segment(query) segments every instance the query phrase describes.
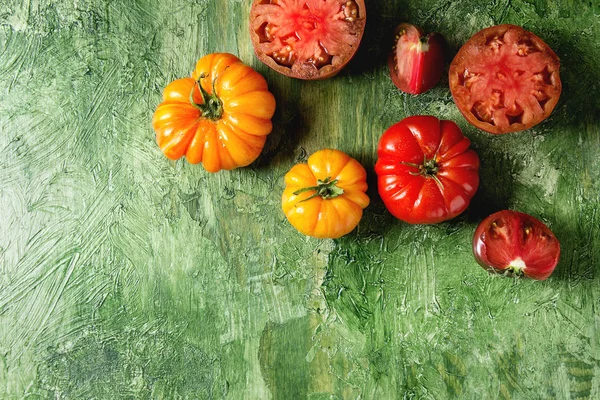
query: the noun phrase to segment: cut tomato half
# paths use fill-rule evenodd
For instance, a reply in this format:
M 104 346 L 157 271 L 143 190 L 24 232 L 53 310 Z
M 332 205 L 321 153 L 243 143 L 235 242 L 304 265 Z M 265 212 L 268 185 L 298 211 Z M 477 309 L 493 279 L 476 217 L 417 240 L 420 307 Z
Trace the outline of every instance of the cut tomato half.
M 347 64 L 357 51 L 364 32 L 366 17 L 366 11 L 364 0 L 255 0 L 250 11 L 250 33 L 256 55 L 264 63 L 273 69 L 287 76 L 302 79 L 324 79 L 335 75 Z
M 559 73 L 560 62 L 558 57 L 542 39 L 519 26 L 505 24 L 487 28 L 477 33 L 463 45 L 450 65 L 449 74 L 449 84 L 455 102 L 460 111 L 471 124 L 481 129 L 494 134 L 500 134 L 528 129 L 539 123 L 548 117 L 558 102 L 562 88 Z
M 489 216 L 480 223 L 475 231 L 473 239 L 473 252 L 476 260 L 486 271 L 508 276 L 524 276 L 538 280 L 544 280 L 550 276 L 559 262 L 560 254 L 560 243 L 551 230 L 542 222 L 528 214 L 509 210 L 502 210 Z

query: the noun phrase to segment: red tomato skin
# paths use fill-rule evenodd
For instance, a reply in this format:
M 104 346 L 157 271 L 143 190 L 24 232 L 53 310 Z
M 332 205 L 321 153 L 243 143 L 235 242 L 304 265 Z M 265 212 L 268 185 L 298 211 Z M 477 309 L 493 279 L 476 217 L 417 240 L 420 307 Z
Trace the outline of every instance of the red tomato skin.
M 378 177 L 378 187 L 379 193 L 386 207 L 396 218 L 411 224 L 433 224 L 445 221 L 458 216 L 467 208 L 479 185 L 479 158 L 473 150 L 469 149 L 470 141 L 462 133 L 460 129 L 454 122 L 447 120 L 440 120 L 432 116 L 411 116 L 395 124 L 386 130 L 380 139 L 378 147 L 378 159 L 375 166 L 375 171 Z M 430 166 L 436 171 L 432 174 L 424 174 L 420 173 L 424 160 L 433 161 Z
M 489 272 L 510 276 L 524 276 L 536 280 L 545 280 L 553 273 L 560 259 L 560 243 L 551 230 L 542 222 L 530 215 L 512 210 L 502 210 L 487 217 L 479 224 L 474 233 L 472 246 L 474 256 L 479 265 Z
M 439 81 L 443 73 L 445 62 L 445 41 L 442 35 L 435 33 L 425 34 L 421 28 L 408 23 L 402 23 L 395 29 L 395 42 L 393 49 L 388 58 L 388 65 L 391 79 L 398 89 L 409 94 L 421 94 L 433 88 Z

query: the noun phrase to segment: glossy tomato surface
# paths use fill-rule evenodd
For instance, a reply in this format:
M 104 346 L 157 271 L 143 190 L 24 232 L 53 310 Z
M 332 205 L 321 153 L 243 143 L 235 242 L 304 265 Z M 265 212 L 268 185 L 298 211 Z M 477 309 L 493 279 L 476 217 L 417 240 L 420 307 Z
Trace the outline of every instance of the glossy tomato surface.
M 318 238 L 338 238 L 352 231 L 358 224 L 362 217 L 363 211 L 369 204 L 369 198 L 366 193 L 367 187 L 366 172 L 363 166 L 357 161 L 341 151 L 332 149 L 323 149 L 312 154 L 308 159 L 307 163 L 297 164 L 285 175 L 285 189 L 282 195 L 282 209 L 288 220 L 297 230 L 306 235 Z
M 273 69 L 287 76 L 302 79 L 324 79 L 335 75 L 349 62 L 357 50 L 363 35 L 366 21 L 366 10 L 364 0 L 255 0 L 252 5 L 250 15 L 250 33 L 256 55 L 264 63 Z
M 408 23 L 401 23 L 396 29 L 393 49 L 388 58 L 388 65 L 392 81 L 401 91 L 411 94 L 418 94 L 428 91 L 436 85 L 442 76 L 445 64 L 445 40 L 440 34 L 436 33 L 425 34 L 421 28 Z
M 476 229 L 473 239 L 473 250 L 475 258 L 480 265 L 488 271 L 511 276 L 524 276 L 538 280 L 544 280 L 550 276 L 558 263 L 560 255 L 560 246 L 559 242 L 551 230 L 539 220 L 527 214 L 514 211 L 504 210 L 493 214 L 482 221 Z
M 191 78 L 176 79 L 164 89 L 163 100 L 158 106 L 153 116 L 152 122 L 158 145 L 167 158 L 176 160 L 184 156 L 192 164 L 202 163 L 204 168 L 210 172 L 216 172 L 223 169 L 228 170 L 249 165 L 258 157 L 272 128 L 271 118 L 275 110 L 275 99 L 268 89 L 265 79 L 250 67 L 244 64 L 235 55 L 224 53 L 214 53 L 201 58 L 197 63 Z
M 559 73 L 560 62 L 558 57 L 544 41 L 534 34 L 518 26 L 505 24 L 484 29 L 476 34 L 463 45 L 451 63 L 449 71 L 449 82 L 451 91 L 457 107 L 470 123 L 481 129 L 494 134 L 500 134 L 528 129 L 539 123 L 549 116 L 559 100 L 562 88 Z
M 390 127 L 380 139 L 378 147 L 378 158 L 375 168 L 378 178 L 378 191 L 388 210 L 399 219 L 412 224 L 429 224 L 438 223 L 455 217 L 460 214 L 467 208 L 479 185 L 479 159 L 476 153 L 470 149 L 470 141 L 462 133 L 460 129 L 454 122 L 447 120 L 440 120 L 432 116 L 410 116 Z

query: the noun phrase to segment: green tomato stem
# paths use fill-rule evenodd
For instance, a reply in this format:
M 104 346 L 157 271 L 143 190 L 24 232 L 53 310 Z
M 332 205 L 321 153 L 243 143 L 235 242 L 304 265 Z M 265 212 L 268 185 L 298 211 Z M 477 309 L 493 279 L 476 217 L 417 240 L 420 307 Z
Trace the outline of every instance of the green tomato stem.
M 441 181 L 437 175 L 439 171 L 439 166 L 435 159 L 435 158 L 428 160 L 424 154 L 424 160 L 422 164 L 413 163 L 407 162 L 401 162 L 401 164 L 409 166 L 418 169 L 418 171 L 410 171 L 409 174 L 416 176 L 420 175 L 434 180 L 440 189 L 443 189 L 443 185 Z
M 335 179 L 333 180 L 329 177 L 324 180 L 318 180 L 316 186 L 306 187 L 293 192 L 294 195 L 298 195 L 305 192 L 311 191 L 315 191 L 315 193 L 303 200 L 298 203 L 300 203 L 311 199 L 319 196 L 326 200 L 335 198 L 343 194 L 344 190 L 336 186 L 339 180 Z
M 190 103 L 200 110 L 204 118 L 213 120 L 217 120 L 221 118 L 223 113 L 223 104 L 216 93 L 215 85 L 216 77 L 212 82 L 212 94 L 209 94 L 202 86 L 200 80 L 207 76 L 203 73 L 199 77 L 190 93 Z M 202 104 L 196 103 L 193 99 L 194 90 L 196 85 L 198 86 L 202 100 Z

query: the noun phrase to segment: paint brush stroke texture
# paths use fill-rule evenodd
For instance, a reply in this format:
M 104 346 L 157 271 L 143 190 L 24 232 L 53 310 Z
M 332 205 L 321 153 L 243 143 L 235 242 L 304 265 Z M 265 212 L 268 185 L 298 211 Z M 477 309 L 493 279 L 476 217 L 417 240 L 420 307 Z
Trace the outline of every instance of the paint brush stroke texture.
M 600 27 L 596 3 L 557 2 L 403 1 L 368 1 L 369 23 L 355 60 L 336 78 L 310 85 L 275 74 L 255 60 L 247 28 L 250 2 L 237 0 L 97 1 L 8 0 L 0 12 L 0 386 L 0 398 L 198 398 L 202 399 L 377 398 L 598 398 L 600 394 L 600 336 L 598 330 L 600 243 L 600 92 Z M 372 171 L 376 146 L 382 131 L 400 119 L 413 114 L 431 114 L 458 122 L 482 159 L 481 186 L 469 210 L 457 219 L 436 226 L 407 226 L 390 217 L 375 192 L 358 229 L 340 240 L 322 241 L 301 237 L 279 211 L 284 172 L 319 148 L 337 148 L 351 155 Z M 492 137 L 467 125 L 453 103 L 445 82 L 419 97 L 400 95 L 389 79 L 385 65 L 391 31 L 403 19 L 444 34 L 454 51 L 477 30 L 496 23 L 522 24 L 539 35 L 560 55 L 565 92 L 551 118 L 540 126 L 521 134 Z M 260 158 L 249 168 L 212 175 L 183 161 L 168 162 L 155 144 L 149 120 L 168 81 L 188 75 L 199 56 L 216 51 L 235 53 L 265 76 L 278 101 L 273 131 Z M 475 263 L 470 252 L 471 234 L 481 218 L 501 208 L 520 209 L 544 220 L 561 240 L 563 255 L 553 277 L 544 283 L 488 278 Z

